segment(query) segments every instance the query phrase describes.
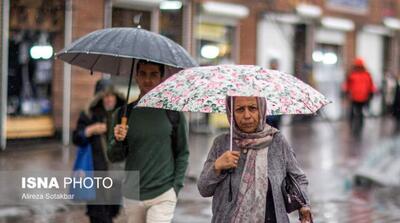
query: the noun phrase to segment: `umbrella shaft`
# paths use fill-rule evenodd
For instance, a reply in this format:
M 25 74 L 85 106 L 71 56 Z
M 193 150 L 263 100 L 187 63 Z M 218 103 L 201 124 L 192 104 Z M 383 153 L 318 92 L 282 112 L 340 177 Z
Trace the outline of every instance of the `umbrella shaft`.
M 233 125 L 234 127 L 233 118 L 233 96 L 231 96 L 230 99 L 230 114 L 231 112 L 230 117 L 230 151 L 232 151 L 233 147 L 232 149 L 233 139 Z
M 127 113 L 127 109 L 129 101 L 130 91 L 131 90 L 132 78 L 134 74 L 135 73 L 136 73 L 137 60 L 133 59 L 132 60 L 132 64 L 130 74 L 129 82 L 128 86 L 128 90 L 126 99 L 126 103 L 124 109 L 123 117 L 126 117 Z

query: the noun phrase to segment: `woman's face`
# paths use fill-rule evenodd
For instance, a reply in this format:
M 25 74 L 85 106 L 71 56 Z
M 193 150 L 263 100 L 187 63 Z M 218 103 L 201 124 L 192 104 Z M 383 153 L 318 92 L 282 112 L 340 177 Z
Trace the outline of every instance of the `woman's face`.
M 234 116 L 236 123 L 241 131 L 247 133 L 254 133 L 257 129 L 259 122 L 259 110 L 256 98 L 254 97 L 235 97 L 234 100 L 234 109 L 233 107 Z
M 108 94 L 104 95 L 103 100 L 103 105 L 106 111 L 110 111 L 114 109 L 116 105 L 117 101 L 117 99 L 115 95 L 111 93 L 106 93 Z

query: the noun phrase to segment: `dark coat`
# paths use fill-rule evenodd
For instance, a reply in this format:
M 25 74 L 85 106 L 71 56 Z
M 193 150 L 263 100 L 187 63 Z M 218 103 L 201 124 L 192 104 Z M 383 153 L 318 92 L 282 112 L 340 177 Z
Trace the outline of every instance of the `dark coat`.
M 400 120 L 400 81 L 397 81 L 396 85 L 395 94 L 393 105 L 393 113 L 395 117 L 399 120 Z
M 108 162 L 106 156 L 107 143 L 106 139 L 109 131 L 113 131 L 108 127 L 110 126 L 111 118 L 113 111 L 106 111 L 103 106 L 102 99 L 105 93 L 97 93 L 94 98 L 89 104 L 86 109 L 81 112 L 77 124 L 77 126 L 73 133 L 73 143 L 77 146 L 83 146 L 90 142 L 92 147 L 94 170 L 97 171 L 104 171 L 108 170 Z M 88 204 L 86 214 L 92 218 L 103 219 L 103 222 L 112 222 L 112 218 L 116 216 L 119 212 L 119 205 L 92 205 Z M 98 122 L 107 123 L 107 133 L 100 135 L 94 135 L 88 138 L 84 135 L 85 127 Z M 123 97 L 118 94 L 113 92 L 117 97 L 117 101 L 115 109 L 119 107 L 124 105 L 124 101 Z
M 246 161 L 246 156 L 241 155 L 237 167 L 232 174 L 232 186 L 233 200 L 229 202 L 228 196 L 229 186 L 229 179 L 227 172 L 216 175 L 214 168 L 214 164 L 216 159 L 229 149 L 230 138 L 228 134 L 222 134 L 215 139 L 212 147 L 209 152 L 209 154 L 197 183 L 200 194 L 204 197 L 213 197 L 212 202 L 212 222 L 224 223 L 229 222 L 233 214 L 235 202 L 237 202 L 237 197 L 240 185 L 241 178 Z M 305 195 L 306 203 L 309 204 L 309 200 L 307 191 L 308 181 L 303 171 L 300 167 L 297 161 L 293 150 L 280 132 L 276 133 L 268 151 L 268 173 L 269 185 L 267 193 L 267 197 L 266 218 L 271 218 L 267 222 L 289 223 L 289 219 L 286 211 L 281 189 L 281 184 L 287 172 L 291 173 L 297 180 L 301 189 Z M 234 145 L 233 149 L 237 151 L 240 150 Z
M 103 171 L 108 170 L 107 160 L 105 152 L 107 148 L 107 137 L 108 133 L 101 135 L 94 135 L 88 138 L 84 134 L 85 128 L 95 123 L 99 122 L 106 123 L 108 131 L 112 131 L 109 127 L 109 123 L 111 122 L 111 118 L 113 111 L 109 111 L 107 112 L 104 108 L 102 103 L 103 93 L 98 93 L 95 97 L 90 103 L 85 110 L 81 112 L 78 120 L 76 129 L 73 133 L 73 143 L 78 146 L 83 146 L 90 142 L 92 147 L 93 155 L 94 171 Z M 119 95 L 115 93 L 117 96 L 117 103 L 115 108 L 117 108 L 124 105 L 124 99 Z

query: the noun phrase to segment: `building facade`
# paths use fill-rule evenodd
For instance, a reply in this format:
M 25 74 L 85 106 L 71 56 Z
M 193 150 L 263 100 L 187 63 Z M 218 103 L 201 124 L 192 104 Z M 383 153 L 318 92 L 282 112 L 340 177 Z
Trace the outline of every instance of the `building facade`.
M 45 49 L 51 49 L 55 52 L 82 36 L 94 30 L 109 27 L 140 27 L 165 35 L 185 47 L 201 65 L 230 63 L 241 64 L 257 64 L 268 68 L 272 60 L 279 61 L 279 69 L 292 74 L 309 83 L 332 99 L 339 98 L 340 86 L 354 57 L 363 57 L 377 85 L 381 88 L 385 72 L 390 72 L 396 75 L 399 71 L 399 38 L 398 38 L 400 7 L 396 0 L 363 0 L 351 1 L 329 0 L 289 0 L 285 1 L 271 0 L 190 0 L 178 1 L 181 5 L 163 5 L 164 0 L 56 0 L 52 1 L 2 0 L 0 9 L 1 49 L 0 60 L 2 90 L 1 95 L 0 125 L 1 131 L 0 137 L 3 150 L 7 139 L 56 136 L 61 135 L 65 144 L 69 143 L 70 133 L 74 127 L 80 111 L 88 102 L 93 95 L 95 81 L 109 75 L 97 73 L 90 75 L 89 71 L 73 66 L 67 65 L 51 56 L 47 58 Z M 344 116 L 341 103 L 334 103 L 326 112 L 328 119 L 338 119 Z M 381 114 L 382 99 L 376 97 L 370 106 L 373 114 Z M 112 77 L 123 93 L 126 88 L 126 77 Z M 38 55 L 32 55 L 31 49 L 42 49 Z

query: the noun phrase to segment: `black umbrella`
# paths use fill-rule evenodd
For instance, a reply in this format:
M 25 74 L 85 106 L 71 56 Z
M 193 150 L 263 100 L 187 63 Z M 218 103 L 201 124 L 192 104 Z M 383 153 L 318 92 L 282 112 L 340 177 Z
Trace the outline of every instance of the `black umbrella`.
M 127 98 L 128 102 L 133 73 L 136 72 L 136 65 L 138 60 L 144 60 L 162 64 L 177 68 L 185 68 L 197 66 L 197 64 L 184 48 L 178 44 L 164 36 L 145 30 L 138 28 L 109 28 L 95 31 L 86 35 L 75 41 L 69 46 L 65 48 L 56 54 L 57 58 L 74 65 L 90 70 L 91 72 L 95 71 L 117 75 L 130 75 Z M 126 110 L 127 106 L 125 106 L 122 124 L 126 124 Z

